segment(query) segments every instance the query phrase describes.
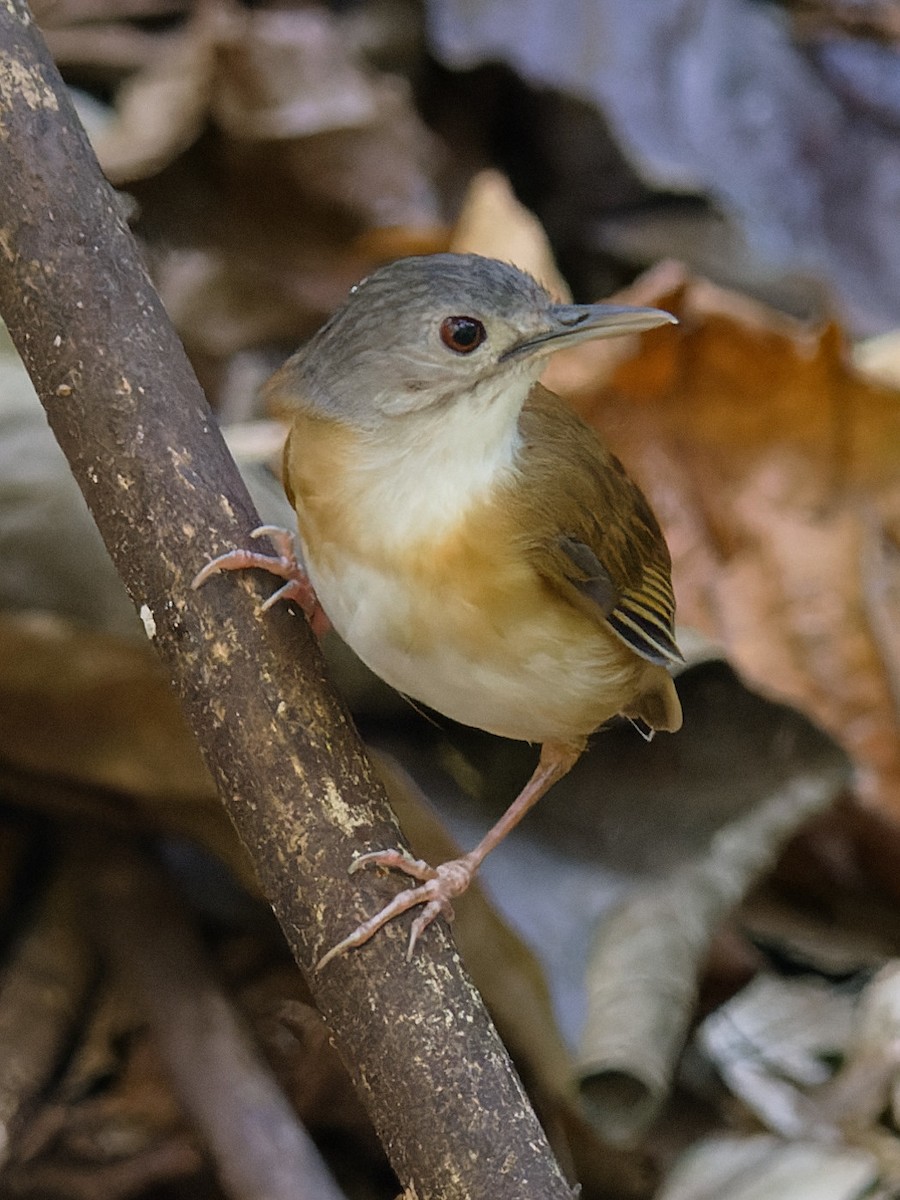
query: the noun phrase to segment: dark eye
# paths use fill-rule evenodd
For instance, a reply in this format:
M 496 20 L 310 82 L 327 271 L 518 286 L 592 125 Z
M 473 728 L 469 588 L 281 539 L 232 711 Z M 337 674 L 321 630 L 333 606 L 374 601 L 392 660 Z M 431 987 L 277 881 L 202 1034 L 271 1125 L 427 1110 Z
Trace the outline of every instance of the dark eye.
M 468 354 L 477 348 L 486 339 L 486 332 L 482 323 L 475 318 L 464 316 L 452 316 L 444 319 L 440 327 L 440 333 L 441 339 L 448 348 L 460 354 Z

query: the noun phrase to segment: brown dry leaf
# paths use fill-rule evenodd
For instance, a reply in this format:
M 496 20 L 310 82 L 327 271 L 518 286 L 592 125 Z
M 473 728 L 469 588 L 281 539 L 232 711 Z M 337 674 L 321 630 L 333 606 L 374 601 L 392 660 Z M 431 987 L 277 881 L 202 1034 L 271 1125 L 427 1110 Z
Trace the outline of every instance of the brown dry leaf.
M 438 155 L 437 143 L 415 112 L 409 87 L 402 78 L 370 69 L 343 35 L 340 19 L 320 8 L 246 9 L 228 0 L 211 0 L 197 10 L 177 41 L 170 42 L 119 91 L 117 120 L 96 143 L 98 157 L 112 183 L 130 183 L 158 173 L 196 140 L 209 118 L 225 133 L 226 153 L 252 162 L 256 186 L 262 177 L 293 195 L 293 200 L 333 209 L 365 225 L 436 225 L 439 209 L 431 178 Z
M 548 238 L 538 218 L 518 201 L 507 178 L 498 170 L 484 170 L 476 175 L 469 185 L 448 249 L 457 252 L 488 253 L 483 247 L 489 246 L 491 256 L 513 264 L 533 275 L 558 301 L 571 301 L 571 293 L 556 264 Z
M 112 182 L 133 187 L 141 214 L 137 229 L 146 240 L 155 282 L 214 404 L 229 357 L 248 348 L 307 339 L 356 282 L 384 258 L 385 245 L 367 244 L 367 232 L 390 229 L 389 246 L 431 250 L 446 241 L 434 179 L 440 156 L 440 146 L 417 115 L 407 81 L 372 67 L 346 34 L 341 18 L 320 8 L 248 9 L 226 0 L 207 0 L 148 60 L 119 90 L 115 116 L 94 139 L 98 158 Z M 209 125 L 219 133 L 191 149 Z
M 85 817 L 118 826 L 174 832 L 200 842 L 225 861 L 246 886 L 255 889 L 253 870 L 227 818 L 157 657 L 149 646 L 89 631 L 50 615 L 6 614 L 0 617 L 0 770 L 7 793 L 28 805 L 73 817 Z
M 373 263 L 386 263 L 401 257 L 442 253 L 448 251 L 451 231 L 447 225 L 413 227 L 407 226 L 385 226 L 366 231 L 354 240 L 353 247 L 356 252 Z
M 169 796 L 172 800 L 205 797 L 215 804 L 215 793 L 196 746 L 189 737 L 160 664 L 149 648 L 86 631 L 51 616 L 5 615 L 0 622 L 0 722 L 3 757 L 21 769 L 89 783 L 102 789 L 140 796 Z
M 900 818 L 900 392 L 861 376 L 849 365 L 838 329 L 809 330 L 733 293 L 725 292 L 668 264 L 642 277 L 620 300 L 674 311 L 681 328 L 647 334 L 636 356 L 621 344 L 587 343 L 553 359 L 544 380 L 549 386 L 568 395 L 623 459 L 653 501 L 672 550 L 680 619 L 715 638 L 752 688 L 803 710 L 835 737 L 856 763 L 858 795 Z
M 181 35 L 160 46 L 145 67 L 130 78 L 117 95 L 117 116 L 94 141 L 94 149 L 108 179 L 116 186 L 155 175 L 191 146 L 202 132 L 207 117 L 214 67 L 214 49 L 202 23 L 195 20 L 188 25 Z
M 900 39 L 900 12 L 893 0 L 789 0 L 788 6 L 792 13 L 797 31 L 800 35 L 826 32 L 850 34 L 863 37 L 875 37 L 887 40 Z

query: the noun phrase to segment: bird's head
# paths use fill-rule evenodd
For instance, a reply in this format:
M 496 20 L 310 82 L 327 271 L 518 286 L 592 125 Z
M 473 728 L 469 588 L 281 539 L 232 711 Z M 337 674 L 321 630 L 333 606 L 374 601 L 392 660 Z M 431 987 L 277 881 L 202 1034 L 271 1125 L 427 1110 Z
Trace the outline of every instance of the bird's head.
M 302 349 L 289 360 L 274 381 L 277 394 L 302 396 L 302 404 L 365 429 L 389 419 L 428 410 L 437 411 L 487 384 L 495 391 L 507 379 L 535 380 L 541 372 L 545 356 L 580 341 L 646 330 L 676 319 L 658 309 L 556 303 L 535 280 L 510 264 L 471 254 L 442 254 L 401 259 L 375 272 L 353 288 L 346 302 Z

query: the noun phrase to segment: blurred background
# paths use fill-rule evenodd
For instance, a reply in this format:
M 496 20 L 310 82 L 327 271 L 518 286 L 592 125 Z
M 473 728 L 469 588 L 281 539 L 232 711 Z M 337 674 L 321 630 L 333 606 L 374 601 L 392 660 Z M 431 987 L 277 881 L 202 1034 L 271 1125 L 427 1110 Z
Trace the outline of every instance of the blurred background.
M 900 8 L 891 0 L 583 0 L 352 0 L 259 4 L 220 0 L 35 0 L 35 15 L 265 521 L 294 527 L 279 477 L 283 425 L 260 403 L 258 387 L 372 269 L 398 256 L 454 249 L 504 258 L 536 274 L 556 295 L 657 305 L 678 315 L 679 328 L 577 347 L 552 359 L 544 379 L 596 427 L 651 498 L 672 551 L 681 645 L 684 731 L 646 745 L 626 723 L 598 732 L 588 755 L 487 862 L 479 886 L 459 902 L 455 934 L 565 1168 L 586 1200 L 840 1200 L 900 1196 Z M 347 1197 L 380 1200 L 400 1191 L 223 813 L 181 715 L 8 339 L 0 349 L 0 1196 L 33 1200 L 211 1200 L 307 1194 L 275 1191 L 271 1117 L 245 1112 L 235 1126 L 227 1097 L 267 1079 L 288 1101 L 280 1120 L 304 1124 Z M 434 861 L 473 844 L 529 776 L 537 752 L 419 712 L 374 679 L 332 633 L 324 646 L 334 680 L 350 704 L 416 852 Z M 207 556 L 198 544 L 184 587 Z

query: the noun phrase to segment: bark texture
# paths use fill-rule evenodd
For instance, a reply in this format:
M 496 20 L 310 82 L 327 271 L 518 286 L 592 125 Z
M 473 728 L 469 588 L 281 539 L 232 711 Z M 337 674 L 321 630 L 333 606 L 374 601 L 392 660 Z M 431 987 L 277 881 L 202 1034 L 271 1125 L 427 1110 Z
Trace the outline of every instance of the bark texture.
M 311 965 L 331 945 L 399 888 L 396 880 L 346 875 L 353 851 L 396 845 L 399 833 L 347 715 L 326 681 L 322 659 L 304 620 L 284 607 L 259 619 L 257 579 L 222 576 L 193 594 L 188 582 L 208 557 L 246 542 L 257 518 L 177 338 L 148 279 L 113 192 L 103 178 L 24 0 L 0 0 L 0 308 L 113 559 L 174 682 L 225 804 L 404 1185 L 421 1200 L 556 1200 L 570 1195 L 507 1056 L 443 929 L 433 926 L 412 964 L 404 961 L 404 930 L 393 928 L 315 977 Z

